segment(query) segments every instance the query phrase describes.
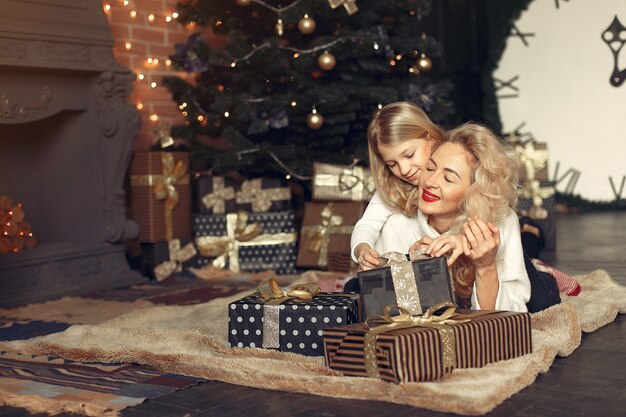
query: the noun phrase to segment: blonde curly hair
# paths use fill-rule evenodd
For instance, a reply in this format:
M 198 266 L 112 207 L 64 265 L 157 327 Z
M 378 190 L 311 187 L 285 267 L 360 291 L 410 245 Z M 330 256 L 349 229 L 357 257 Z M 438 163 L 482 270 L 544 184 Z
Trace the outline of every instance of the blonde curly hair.
M 510 208 L 514 209 L 517 201 L 518 163 L 513 150 L 503 144 L 497 136 L 488 128 L 474 123 L 467 123 L 448 132 L 448 142 L 459 145 L 468 153 L 472 170 L 471 184 L 466 191 L 461 204 L 461 214 L 454 222 L 450 229 L 452 233 L 460 233 L 463 224 L 467 218 L 475 217 L 487 222 L 497 225 L 507 214 Z M 457 296 L 463 300 L 462 305 L 466 305 L 472 290 L 475 276 L 475 268 L 463 257 L 459 257 L 452 268 L 456 288 Z
M 417 212 L 417 206 L 414 202 L 418 194 L 417 187 L 403 181 L 396 177 L 383 160 L 379 151 L 379 144 L 390 146 L 397 145 L 409 140 L 419 139 L 430 140 L 433 147 L 445 139 L 445 134 L 442 128 L 432 122 L 421 108 L 409 102 L 393 102 L 383 107 L 370 122 L 368 129 L 369 164 L 376 188 L 383 201 L 390 207 L 398 209 L 407 216 L 415 216 Z

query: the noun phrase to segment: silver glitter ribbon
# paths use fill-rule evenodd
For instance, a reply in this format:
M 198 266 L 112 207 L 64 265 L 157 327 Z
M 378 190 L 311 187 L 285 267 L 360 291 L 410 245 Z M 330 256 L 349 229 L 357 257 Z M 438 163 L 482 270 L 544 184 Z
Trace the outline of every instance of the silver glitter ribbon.
M 422 307 L 416 282 L 415 272 L 411 261 L 419 259 L 424 253 L 416 252 L 410 255 L 408 260 L 404 254 L 397 252 L 388 252 L 379 257 L 380 267 L 390 266 L 397 304 L 414 315 L 423 313 Z

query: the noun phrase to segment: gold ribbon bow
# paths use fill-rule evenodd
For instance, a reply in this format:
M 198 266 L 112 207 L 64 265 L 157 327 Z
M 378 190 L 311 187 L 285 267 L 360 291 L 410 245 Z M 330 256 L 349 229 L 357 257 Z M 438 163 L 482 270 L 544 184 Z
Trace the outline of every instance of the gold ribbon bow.
M 262 346 L 265 348 L 280 348 L 279 336 L 280 314 L 280 304 L 292 298 L 296 298 L 304 300 L 310 300 L 321 291 L 317 283 L 310 282 L 296 285 L 287 289 L 281 289 L 273 278 L 258 284 L 257 291 L 265 301 L 263 308 L 263 337 Z
M 212 183 L 213 191 L 207 194 L 202 197 L 202 204 L 208 209 L 213 208 L 213 214 L 221 214 L 225 213 L 225 204 L 226 200 L 231 200 L 235 198 L 235 192 L 234 187 L 225 187 L 224 182 L 224 177 L 212 177 Z
M 226 224 L 227 234 L 224 236 L 207 236 L 197 237 L 195 241 L 201 255 L 207 257 L 215 257 L 212 264 L 219 268 L 225 268 L 227 263 L 230 270 L 236 272 L 240 272 L 239 259 L 239 248 L 247 246 L 272 245 L 296 243 L 296 233 L 277 233 L 273 234 L 263 233 L 263 227 L 258 223 L 254 223 L 248 224 L 249 217 L 249 213 L 240 210 L 239 212 L 226 214 Z
M 270 208 L 273 201 L 291 200 L 291 192 L 289 187 L 279 187 L 267 189 L 262 189 L 262 179 L 258 178 L 251 180 L 247 180 L 242 183 L 241 188 L 237 193 L 236 200 L 238 204 L 242 204 L 251 203 L 253 212 L 267 212 Z
M 349 15 L 351 15 L 357 12 L 358 8 L 356 4 L 356 0 L 328 0 L 329 4 L 332 9 L 335 9 L 343 4 L 344 8 L 345 8 Z
M 333 214 L 333 203 L 329 203 L 321 210 L 321 225 L 307 226 L 303 226 L 303 233 L 310 239 L 308 249 L 310 252 L 319 253 L 318 264 L 321 268 L 327 266 L 328 262 L 328 247 L 331 234 L 351 234 L 354 227 L 353 225 L 342 225 L 343 221 L 343 216 Z
M 173 239 L 168 242 L 169 260 L 162 263 L 155 267 L 154 271 L 157 281 L 161 281 L 168 277 L 174 272 L 178 272 L 182 270 L 182 263 L 187 261 L 197 254 L 196 250 L 192 242 L 181 248 L 181 243 L 179 239 Z
M 451 319 L 457 309 L 451 302 L 443 302 L 431 307 L 421 316 L 412 316 L 408 310 L 398 306 L 386 306 L 383 315 L 373 315 L 367 318 L 365 325 L 368 330 L 364 339 L 364 354 L 366 371 L 369 377 L 379 378 L 380 374 L 377 363 L 376 346 L 378 335 L 393 330 L 419 326 L 435 328 L 438 332 L 441 341 L 442 361 L 444 370 L 452 370 L 456 365 L 455 340 L 454 330 L 449 324 L 458 324 L 470 321 L 470 319 Z M 396 307 L 400 314 L 396 316 L 392 316 L 390 311 Z M 445 307 L 444 312 L 440 315 L 434 314 Z
M 525 167 L 527 180 L 531 181 L 535 179 L 535 171 L 545 168 L 548 158 L 547 149 L 535 149 L 535 142 L 530 141 L 523 145 L 518 145 L 514 148 L 518 159 Z
M 354 166 L 343 170 L 339 173 L 328 174 L 324 173 L 316 173 L 313 180 L 314 186 L 323 187 L 337 187 L 342 194 L 351 193 L 350 198 L 354 201 L 360 201 L 365 199 L 369 199 L 375 190 L 375 185 L 373 179 L 370 174 L 368 169 L 358 166 Z
M 164 215 L 166 238 L 168 241 L 173 239 L 173 219 L 172 214 L 179 201 L 179 195 L 175 185 L 189 185 L 188 166 L 183 160 L 176 161 L 171 153 L 161 152 L 162 171 L 162 175 L 132 175 L 131 180 L 131 186 L 153 186 L 153 196 L 158 200 L 164 200 Z
M 543 200 L 554 195 L 555 191 L 554 187 L 551 186 L 547 187 L 541 187 L 540 181 L 536 180 L 530 180 L 532 181 L 527 181 L 523 187 L 519 189 L 519 196 L 532 199 L 532 206 L 529 214 L 531 218 L 540 219 L 545 219 L 548 214 L 547 210 L 543 206 Z

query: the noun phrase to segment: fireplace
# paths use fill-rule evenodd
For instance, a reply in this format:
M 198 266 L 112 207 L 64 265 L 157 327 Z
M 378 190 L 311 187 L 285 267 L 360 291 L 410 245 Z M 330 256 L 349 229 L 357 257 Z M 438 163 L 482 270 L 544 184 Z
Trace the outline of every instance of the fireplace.
M 0 0 L 0 192 L 21 203 L 39 243 L 35 248 L 0 256 L 0 306 L 9 307 L 57 297 L 122 286 L 143 281 L 144 277 L 129 268 L 125 256 L 125 241 L 137 237 L 139 227 L 126 217 L 124 179 L 140 124 L 140 118 L 134 106 L 127 104 L 126 99 L 132 86 L 133 74 L 118 64 L 112 53 L 113 42 L 100 0 Z

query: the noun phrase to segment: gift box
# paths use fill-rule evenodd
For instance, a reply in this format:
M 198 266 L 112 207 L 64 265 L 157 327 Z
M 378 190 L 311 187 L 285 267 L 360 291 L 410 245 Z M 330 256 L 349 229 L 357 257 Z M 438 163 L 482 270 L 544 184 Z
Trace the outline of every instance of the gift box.
M 525 181 L 518 190 L 517 210 L 528 214 L 531 218 L 544 218 L 554 213 L 556 208 L 555 193 L 555 181 L 536 181 Z
M 188 170 L 188 152 L 136 152 L 133 157 L 130 170 L 131 192 L 130 215 L 138 224 L 140 228 L 139 241 L 144 242 L 151 242 L 168 241 L 176 238 L 188 240 L 191 236 L 191 194 Z
M 312 182 L 313 190 L 313 200 L 331 201 L 335 200 L 358 201 L 369 201 L 375 192 L 375 186 L 368 168 L 354 165 L 339 165 L 315 162 L 313 165 L 313 178 Z
M 191 240 L 187 239 L 174 239 L 168 242 L 166 241 L 151 243 L 141 243 L 142 273 L 160 281 L 168 277 L 175 272 L 179 272 L 185 268 L 196 266 L 196 258 L 197 252 Z
M 519 162 L 519 181 L 522 185 L 526 181 L 534 180 L 543 181 L 548 181 L 548 152 L 546 143 L 536 142 L 531 140 L 523 143 L 518 143 L 514 145 L 516 155 Z
M 532 352 L 531 318 L 529 313 L 497 311 L 473 311 L 465 310 L 463 314 L 455 314 L 445 319 L 433 315 L 413 317 L 407 314 L 392 318 L 388 316 L 377 326 L 369 326 L 365 323 L 329 328 L 322 332 L 326 365 L 346 376 L 372 377 L 395 383 L 430 381 L 441 378 L 456 368 L 467 368 L 482 367 L 489 363 L 515 358 Z
M 314 267 L 328 270 L 329 264 L 329 259 L 334 254 L 342 255 L 344 260 L 337 261 L 335 265 L 349 264 L 344 258 L 350 256 L 350 237 L 355 224 L 360 219 L 366 204 L 362 202 L 306 202 L 300 237 L 297 260 L 296 264 L 301 267 Z
M 223 215 L 193 214 L 193 233 L 195 243 L 200 255 L 196 258 L 198 266 L 203 266 L 210 263 L 219 268 L 227 268 L 235 272 L 243 271 L 254 272 L 272 270 L 278 274 L 290 274 L 295 273 L 295 262 L 297 250 L 297 236 L 293 211 L 269 213 L 250 213 L 240 211 Z
M 214 176 L 206 172 L 198 172 L 193 174 L 192 179 L 192 204 L 193 212 L 205 214 L 221 214 L 237 212 L 236 197 L 236 184 L 234 179 L 218 176 Z
M 421 259 L 411 260 L 409 255 L 392 252 L 381 256 L 388 262 L 379 268 L 359 272 L 358 277 L 363 305 L 364 316 L 369 316 L 375 314 L 382 314 L 386 305 L 399 305 L 414 314 L 421 314 L 432 306 L 445 301 L 454 303 L 454 284 L 448 269 L 445 257 L 425 257 Z
M 255 178 L 257 179 L 246 180 L 241 183 L 237 190 L 236 197 L 237 209 L 249 212 L 260 213 L 267 212 L 286 211 L 291 209 L 291 192 L 289 187 L 280 179 L 268 178 Z
M 276 349 L 286 352 L 292 352 L 309 356 L 320 356 L 324 355 L 322 336 L 322 330 L 328 327 L 346 324 L 355 323 L 359 320 L 358 294 L 330 293 L 319 293 L 309 300 L 286 296 L 276 299 L 265 299 L 258 293 L 254 293 L 229 304 L 229 347 L 252 347 Z

